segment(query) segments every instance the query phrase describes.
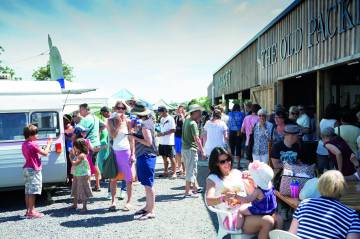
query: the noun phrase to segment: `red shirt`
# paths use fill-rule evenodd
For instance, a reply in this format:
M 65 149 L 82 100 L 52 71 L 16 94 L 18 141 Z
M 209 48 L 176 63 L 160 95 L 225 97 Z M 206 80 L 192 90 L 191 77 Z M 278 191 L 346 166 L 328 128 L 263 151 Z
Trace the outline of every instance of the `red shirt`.
M 34 141 L 26 140 L 22 145 L 22 152 L 25 159 L 25 163 L 23 167 L 24 168 L 31 168 L 37 171 L 39 171 L 42 169 L 40 155 L 39 157 L 40 148 L 36 142 Z

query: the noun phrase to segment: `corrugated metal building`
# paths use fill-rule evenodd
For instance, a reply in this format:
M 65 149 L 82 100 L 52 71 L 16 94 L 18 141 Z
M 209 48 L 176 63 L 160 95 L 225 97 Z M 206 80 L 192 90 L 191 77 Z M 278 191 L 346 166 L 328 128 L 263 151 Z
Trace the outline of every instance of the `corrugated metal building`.
M 227 100 L 234 99 L 251 99 L 269 110 L 273 109 L 274 104 L 280 103 L 286 106 L 301 104 L 316 106 L 317 115 L 321 117 L 324 107 L 329 103 L 337 103 L 341 105 L 352 105 L 360 102 L 360 0 L 296 0 L 284 11 L 260 32 L 214 73 L 213 80 L 208 88 L 208 96 L 218 103 L 223 97 Z

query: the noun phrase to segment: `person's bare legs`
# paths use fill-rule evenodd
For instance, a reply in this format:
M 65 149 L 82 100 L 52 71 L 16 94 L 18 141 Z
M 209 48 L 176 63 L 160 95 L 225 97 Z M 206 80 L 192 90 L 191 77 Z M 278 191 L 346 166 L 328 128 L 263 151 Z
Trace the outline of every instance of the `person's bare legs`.
M 243 204 L 239 207 L 241 208 L 238 211 L 237 218 L 238 216 L 237 226 L 236 224 L 237 228 L 237 229 L 241 229 L 243 227 L 244 221 L 244 216 L 248 216 L 252 215 L 250 211 L 248 209 L 250 205 L 251 204 Z
M 244 225 L 243 225 L 242 229 L 245 234 L 258 234 L 258 239 L 265 239 L 269 238 L 269 232 L 274 228 L 275 222 L 275 221 L 273 217 L 269 215 L 264 215 L 266 216 L 247 216 L 244 221 Z
M 234 166 L 236 162 L 237 165 L 237 168 L 240 169 L 240 158 L 241 157 L 237 156 L 232 157 L 234 158 Z
M 131 206 L 132 190 L 132 182 L 130 181 L 131 182 L 126 182 L 127 189 L 126 193 L 127 191 L 127 199 L 126 206 L 129 210 Z
M 163 156 L 162 156 L 164 164 L 164 176 L 168 176 L 168 167 L 169 165 L 167 157 Z
M 100 189 L 100 180 L 101 178 L 100 171 L 97 165 L 94 165 L 95 171 L 95 178 L 96 182 L 95 183 L 95 187 L 96 189 Z
M 111 179 L 110 183 L 111 193 L 112 200 L 111 201 L 111 207 L 117 206 L 115 204 L 115 198 L 117 190 L 117 180 L 115 179 Z
M 29 213 L 33 213 L 36 212 L 35 207 L 35 198 L 36 196 L 32 194 L 29 194 L 28 197 L 28 201 Z
M 185 195 L 188 195 L 190 191 L 190 188 L 192 183 L 190 181 L 186 181 L 185 188 Z
M 26 214 L 25 215 L 29 214 L 30 210 L 29 205 L 29 195 L 27 194 L 25 194 L 25 198 L 26 208 Z
M 149 186 L 145 186 L 146 200 L 146 205 L 145 209 L 147 212 L 148 213 L 154 213 L 155 203 L 155 193 L 154 188 Z
M 176 161 L 174 157 L 171 157 L 170 159 L 172 171 L 173 171 L 172 177 L 176 177 L 176 172 L 177 166 Z
M 175 158 L 177 166 L 178 170 L 179 168 L 180 175 L 183 175 L 183 170 L 181 160 L 181 155 L 182 154 L 176 153 Z

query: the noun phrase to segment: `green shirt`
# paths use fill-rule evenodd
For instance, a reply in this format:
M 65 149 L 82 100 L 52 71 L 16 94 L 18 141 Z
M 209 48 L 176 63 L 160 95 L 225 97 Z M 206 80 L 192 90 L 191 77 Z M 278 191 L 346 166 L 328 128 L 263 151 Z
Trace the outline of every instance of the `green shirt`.
M 190 119 L 186 119 L 183 125 L 182 136 L 182 148 L 186 150 L 192 149 L 194 150 L 198 150 L 198 146 L 194 138 L 196 136 L 200 137 L 199 136 L 199 132 L 197 123 L 194 120 Z
M 86 128 L 90 130 L 88 133 L 86 138 L 89 139 L 92 147 L 96 147 L 100 146 L 99 127 L 99 119 L 91 114 L 90 114 L 83 118 L 82 118 L 79 124 Z
M 91 172 L 89 164 L 87 160 L 87 158 L 86 158 L 82 160 L 79 164 L 75 166 L 75 169 L 74 176 L 90 176 L 91 174 Z

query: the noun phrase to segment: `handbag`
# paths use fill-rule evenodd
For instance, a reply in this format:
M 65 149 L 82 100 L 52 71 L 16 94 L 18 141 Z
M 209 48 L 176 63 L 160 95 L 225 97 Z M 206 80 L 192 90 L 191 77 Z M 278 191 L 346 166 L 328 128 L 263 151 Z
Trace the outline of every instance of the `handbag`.
M 291 195 L 290 184 L 293 180 L 295 180 L 299 182 L 299 191 L 301 191 L 307 181 L 315 177 L 315 171 L 314 173 L 315 165 L 316 164 L 310 165 L 297 165 L 285 163 L 284 166 L 283 172 L 281 178 L 280 187 L 280 193 L 285 196 L 289 196 Z
M 103 172 L 102 172 L 104 177 L 110 179 L 116 178 L 118 174 L 118 169 L 116 161 L 114 149 L 113 151 L 112 147 L 113 141 L 111 140 L 109 145 L 108 148 L 109 151 L 108 156 L 103 162 Z

